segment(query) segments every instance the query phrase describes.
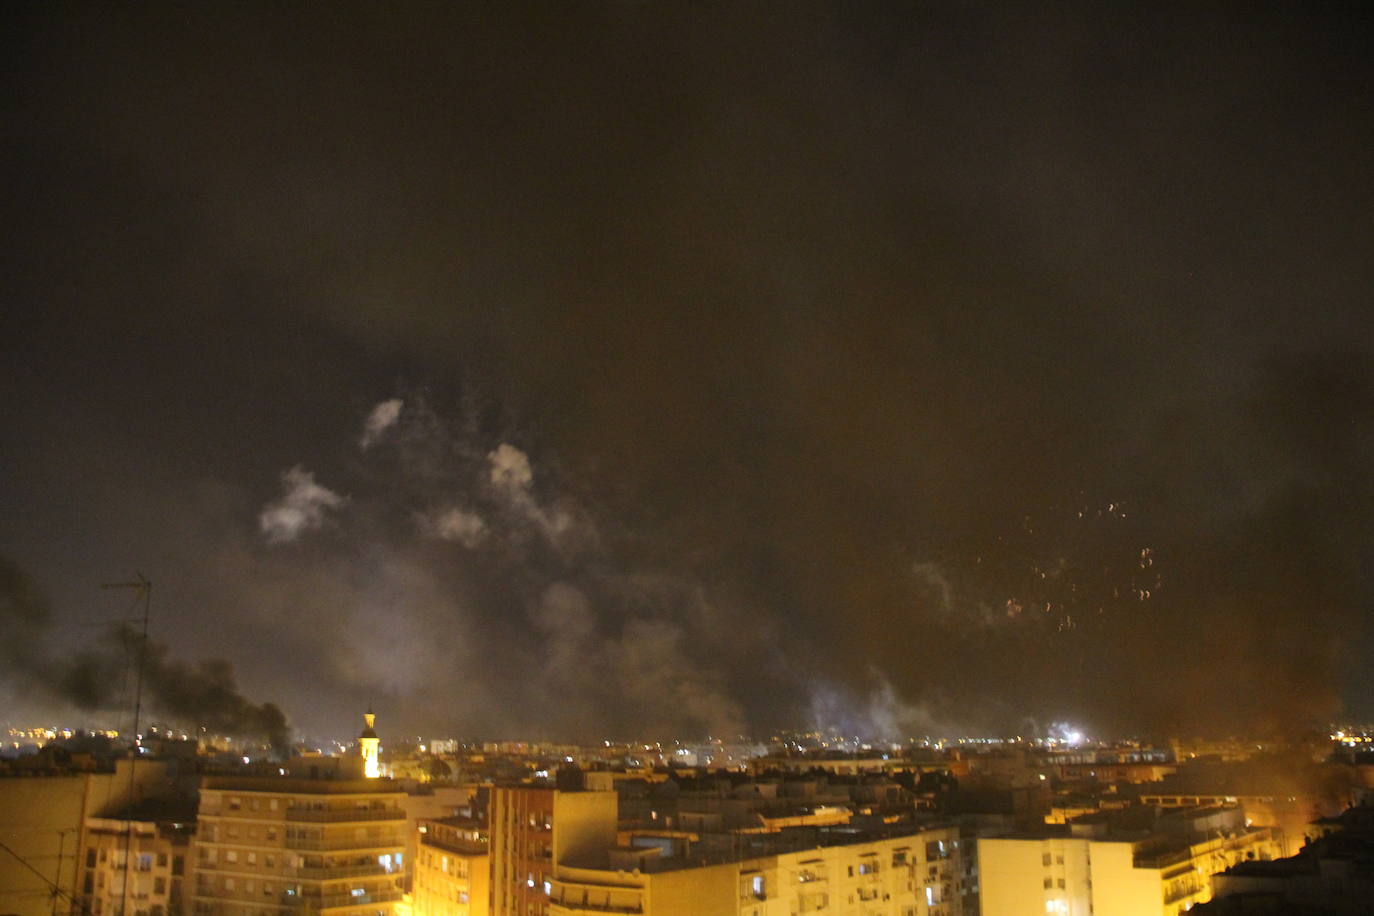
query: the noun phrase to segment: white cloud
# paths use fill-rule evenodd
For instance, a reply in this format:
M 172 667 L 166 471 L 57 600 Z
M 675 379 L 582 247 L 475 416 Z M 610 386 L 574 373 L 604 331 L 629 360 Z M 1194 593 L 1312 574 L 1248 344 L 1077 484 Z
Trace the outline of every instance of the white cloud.
M 298 465 L 282 474 L 283 494 L 278 500 L 265 506 L 259 517 L 260 528 L 270 544 L 294 542 L 304 531 L 317 529 L 323 525 L 327 511 L 338 508 L 347 502 L 346 498 L 317 483 L 313 473 Z
M 567 552 L 585 548 L 595 542 L 595 531 L 585 514 L 571 499 L 560 499 L 542 506 L 533 492 L 533 471 L 528 455 L 513 445 L 503 443 L 487 454 L 489 482 L 498 495 L 502 497 L 516 516 L 535 528 L 544 539 L 560 551 Z
M 404 404 L 402 399 L 397 398 L 381 402 L 374 407 L 365 421 L 364 429 L 359 441 L 360 446 L 364 451 L 379 442 L 388 429 L 396 424 Z
M 514 500 L 530 500 L 530 488 L 532 484 L 532 469 L 528 456 L 522 450 L 503 442 L 487 456 L 490 464 L 490 480 L 493 485 L 505 492 Z
M 488 525 L 478 513 L 455 507 L 424 516 L 420 518 L 421 529 L 430 536 L 449 541 L 456 541 L 468 548 L 474 548 L 485 541 L 489 533 Z

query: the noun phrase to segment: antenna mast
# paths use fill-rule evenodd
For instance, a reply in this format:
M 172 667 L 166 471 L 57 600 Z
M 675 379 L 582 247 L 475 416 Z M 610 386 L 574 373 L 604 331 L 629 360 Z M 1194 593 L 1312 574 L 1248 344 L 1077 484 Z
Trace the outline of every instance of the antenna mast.
M 125 808 L 126 829 L 124 847 L 125 855 L 123 888 L 121 898 L 121 916 L 127 916 L 129 908 L 130 872 L 132 861 L 132 839 L 134 827 L 132 817 L 136 790 L 135 771 L 141 751 L 140 736 L 141 700 L 148 636 L 152 582 L 137 571 L 133 581 L 106 583 L 101 585 L 102 589 L 130 589 L 136 592 L 135 602 L 141 601 L 143 605 L 141 625 L 141 637 L 136 658 L 136 670 L 132 757 L 130 763 L 128 797 Z

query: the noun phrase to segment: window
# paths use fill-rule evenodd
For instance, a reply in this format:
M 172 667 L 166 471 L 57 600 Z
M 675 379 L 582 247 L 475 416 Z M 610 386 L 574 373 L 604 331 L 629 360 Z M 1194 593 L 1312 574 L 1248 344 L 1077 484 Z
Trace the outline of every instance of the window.
M 230 810 L 238 811 L 241 807 L 241 799 L 237 797 L 229 797 L 229 806 Z
M 1042 865 L 1045 867 L 1049 867 L 1051 864 L 1051 854 L 1047 852 L 1042 855 Z
M 157 853 L 157 867 L 166 867 L 168 863 L 168 857 L 166 853 Z
M 276 828 L 270 827 L 266 829 L 266 839 L 269 841 L 276 841 L 278 833 Z
M 1049 889 L 1053 888 L 1053 879 L 1048 877 L 1043 879 L 1043 886 L 1045 889 Z
M 235 850 L 229 850 L 225 852 L 225 861 L 228 863 L 237 863 L 238 859 L 238 852 Z
M 1061 854 L 1055 856 L 1055 864 L 1060 865 L 1064 865 L 1064 856 Z
M 269 800 L 269 810 L 275 811 L 278 810 L 278 799 L 273 798 Z
M 166 893 L 166 879 L 160 876 L 155 878 L 154 885 L 154 893 L 160 895 Z
M 231 877 L 225 877 L 224 880 L 224 889 L 230 891 L 235 890 L 235 880 Z
M 1061 878 L 1056 880 L 1056 884 L 1058 889 L 1065 889 L 1065 879 Z
M 96 863 L 96 857 L 97 853 L 95 849 L 92 848 L 87 850 L 86 865 L 87 868 L 93 868 Z M 104 857 L 102 852 L 101 858 L 103 859 Z

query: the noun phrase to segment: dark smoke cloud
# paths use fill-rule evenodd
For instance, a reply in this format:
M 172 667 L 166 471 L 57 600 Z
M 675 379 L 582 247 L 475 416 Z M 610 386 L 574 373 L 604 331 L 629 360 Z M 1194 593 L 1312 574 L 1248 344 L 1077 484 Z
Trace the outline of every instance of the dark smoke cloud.
M 0 557 L 0 622 L 6 630 L 7 663 L 3 672 L 14 687 L 27 691 L 40 691 L 82 710 L 107 712 L 131 705 L 137 670 L 142 667 L 145 707 L 154 714 L 189 728 L 205 727 L 212 733 L 264 739 L 279 753 L 289 750 L 292 736 L 283 712 L 273 703 L 254 704 L 241 695 L 230 663 L 222 659 L 211 659 L 192 664 L 172 658 L 168 646 L 150 638 L 144 647 L 143 635 L 126 622 L 110 626 L 97 642 L 66 653 L 55 650 L 50 639 L 51 617 L 47 600 L 33 580 L 10 559 Z
M 18 677 L 30 676 L 40 668 L 37 649 L 51 623 L 51 610 L 49 602 L 34 579 L 10 559 L 0 556 L 0 622 L 3 626 L 5 635 L 0 641 L 0 659 L 6 672 Z
M 347 735 L 371 698 L 386 728 L 523 736 L 825 724 L 878 731 L 1020 729 L 1027 717 L 1124 730 L 1238 729 L 1373 712 L 1369 582 L 1371 290 L 1374 286 L 1374 130 L 1368 13 L 1315 8 L 1130 10 L 1099 4 L 862 7 L 793 3 L 784 12 L 743 4 L 681 14 L 623 3 L 558 14 L 439 6 L 397 11 L 221 5 L 171 17 L 156 8 L 29 6 L 6 32 L 6 130 L 15 174 L 4 190 L 8 302 L 0 311 L 13 415 L 0 442 L 7 479 L 0 545 L 52 593 L 54 635 L 77 646 L 76 612 L 108 569 L 145 568 L 169 597 L 166 638 L 179 657 L 229 656 L 251 694 L 277 697 L 303 727 Z

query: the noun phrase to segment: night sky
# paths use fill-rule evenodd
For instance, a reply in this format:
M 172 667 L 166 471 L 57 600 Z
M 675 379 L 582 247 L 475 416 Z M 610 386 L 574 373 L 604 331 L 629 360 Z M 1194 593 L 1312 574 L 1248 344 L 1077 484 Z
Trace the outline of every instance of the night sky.
M 141 571 L 153 581 L 152 637 L 164 646 L 153 706 L 192 725 L 186 682 L 210 682 L 206 703 L 277 704 L 297 730 L 348 735 L 370 701 L 385 739 L 408 734 L 543 738 L 730 735 L 818 725 L 880 737 L 988 731 L 1031 733 L 1068 720 L 1100 733 L 1279 730 L 1374 714 L 1374 136 L 1371 16 L 1317 4 L 1185 4 L 1185 13 L 1094 4 L 704 5 L 607 2 L 527 8 L 457 4 L 10 5 L 4 13 L 3 339 L 0 536 L 8 720 L 108 721 L 70 705 L 119 707 L 126 645 L 101 622 L 126 615 L 131 595 L 98 588 Z

